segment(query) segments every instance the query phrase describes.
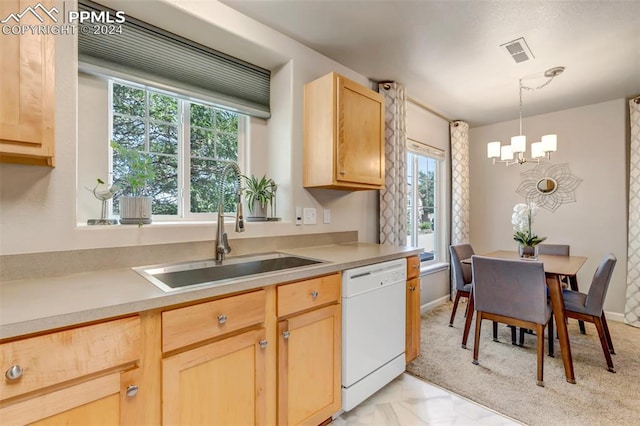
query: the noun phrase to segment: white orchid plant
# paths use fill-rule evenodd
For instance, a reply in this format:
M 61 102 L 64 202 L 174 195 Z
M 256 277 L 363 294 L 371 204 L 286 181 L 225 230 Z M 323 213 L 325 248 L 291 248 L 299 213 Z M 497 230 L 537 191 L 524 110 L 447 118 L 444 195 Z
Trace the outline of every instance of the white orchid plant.
M 545 237 L 539 237 L 532 233 L 532 228 L 533 218 L 536 214 L 538 207 L 535 203 L 523 204 L 525 203 L 519 203 L 514 206 L 512 217 L 512 221 L 514 232 L 514 240 L 518 242 L 523 246 L 528 246 L 533 247 L 547 239 Z

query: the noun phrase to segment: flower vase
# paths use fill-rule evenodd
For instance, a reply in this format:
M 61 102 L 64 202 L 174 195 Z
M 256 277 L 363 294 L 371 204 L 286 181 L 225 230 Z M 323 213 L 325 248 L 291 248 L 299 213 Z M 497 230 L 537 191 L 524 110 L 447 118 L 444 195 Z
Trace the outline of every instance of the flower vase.
M 538 258 L 538 249 L 537 245 L 535 246 L 528 246 L 520 244 L 519 244 L 518 248 L 519 252 L 519 256 L 524 259 L 528 259 L 535 260 Z

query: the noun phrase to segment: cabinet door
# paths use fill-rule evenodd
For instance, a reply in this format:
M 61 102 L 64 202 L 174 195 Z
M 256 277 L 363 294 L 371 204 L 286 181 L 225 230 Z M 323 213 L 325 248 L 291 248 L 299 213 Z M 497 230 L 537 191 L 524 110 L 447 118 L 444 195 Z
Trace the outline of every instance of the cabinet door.
M 279 322 L 278 357 L 278 424 L 283 425 L 315 425 L 319 424 L 340 410 L 341 398 L 340 388 L 341 368 L 341 312 L 340 305 L 333 305 L 295 316 Z
M 122 373 L 115 373 L 29 399 L 5 406 L 0 409 L 0 423 L 6 425 L 30 424 L 35 425 L 120 425 L 135 424 L 130 420 L 135 418 L 135 393 L 127 391 L 129 380 L 137 374 L 137 369 Z
M 162 389 L 162 405 L 163 425 L 260 425 L 266 422 L 264 398 L 265 378 L 265 329 L 258 329 L 228 338 L 169 357 L 162 361 L 163 380 Z
M 420 283 L 419 278 L 414 278 L 407 281 L 406 312 L 406 349 L 405 353 L 406 357 L 406 362 L 409 363 L 419 356 L 420 350 Z
M 20 35 L 4 35 L 0 36 L 0 127 L 0 161 L 30 164 L 53 166 L 54 148 L 54 86 L 54 34 L 33 34 L 29 31 Z M 33 7 L 33 2 L 24 0 L 20 1 L 0 1 L 0 16 L 5 17 L 11 14 L 18 14 L 28 7 Z M 20 25 L 41 24 L 33 13 L 26 13 L 20 20 Z M 45 0 L 40 2 L 45 8 L 50 9 L 53 5 L 53 1 Z
M 380 186 L 384 184 L 384 102 L 382 96 L 338 75 L 338 105 L 336 161 L 336 181 L 349 182 Z

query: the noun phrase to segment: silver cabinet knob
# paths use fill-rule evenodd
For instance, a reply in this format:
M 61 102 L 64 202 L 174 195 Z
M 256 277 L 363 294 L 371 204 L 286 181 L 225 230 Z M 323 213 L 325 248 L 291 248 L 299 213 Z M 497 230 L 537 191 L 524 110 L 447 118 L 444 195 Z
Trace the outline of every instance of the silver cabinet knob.
M 22 376 L 23 372 L 23 368 L 19 365 L 15 364 L 17 365 L 13 365 L 7 369 L 5 375 L 8 380 L 16 380 L 20 378 Z
M 284 331 L 283 333 L 283 337 L 285 340 L 289 338 L 290 336 L 290 332 L 288 331 Z
M 314 299 L 318 297 L 319 293 L 318 291 L 314 290 L 312 292 L 311 290 L 311 294 L 310 292 L 312 298 L 314 298 Z
M 338 173 L 343 176 L 346 175 L 346 171 L 344 170 L 342 170 Z
M 225 324 L 228 318 L 226 315 L 220 315 L 217 317 L 219 325 L 220 324 Z
M 136 385 L 129 385 L 126 389 L 126 396 L 128 397 L 132 397 L 138 394 L 138 386 Z
M 261 340 L 260 339 L 259 344 L 261 348 L 266 348 L 268 344 L 268 341 L 266 340 Z

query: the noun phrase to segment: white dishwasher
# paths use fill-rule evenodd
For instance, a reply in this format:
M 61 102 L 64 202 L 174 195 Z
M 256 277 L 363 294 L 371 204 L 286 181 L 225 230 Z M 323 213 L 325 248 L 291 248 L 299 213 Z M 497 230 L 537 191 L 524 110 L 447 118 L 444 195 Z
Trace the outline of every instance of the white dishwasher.
M 406 258 L 345 270 L 342 279 L 342 410 L 349 411 L 405 371 L 406 274 Z

